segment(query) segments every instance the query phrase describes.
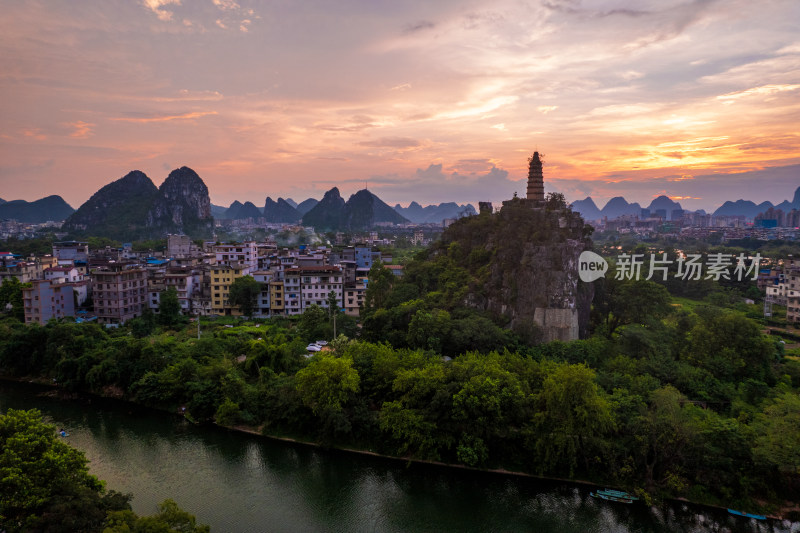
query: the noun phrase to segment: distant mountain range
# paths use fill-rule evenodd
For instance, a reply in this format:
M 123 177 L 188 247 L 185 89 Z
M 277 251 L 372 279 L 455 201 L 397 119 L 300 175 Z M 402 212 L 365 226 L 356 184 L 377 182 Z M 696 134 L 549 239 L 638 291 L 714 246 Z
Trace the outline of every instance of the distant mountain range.
M 430 205 L 423 207 L 414 200 L 408 207 L 404 208 L 397 204 L 393 207 L 395 211 L 409 220 L 414 223 L 435 223 L 439 224 L 445 219 L 459 218 L 462 216 L 478 214 L 472 204 L 459 205 L 453 202 L 441 203 L 438 205 Z
M 625 215 L 641 215 L 642 207 L 637 203 L 629 203 L 622 197 L 613 198 L 600 210 L 590 196 L 572 203 L 572 208 L 581 214 L 585 220 L 597 220 L 607 217 L 613 219 Z M 730 215 L 739 215 L 750 219 L 772 207 L 788 212 L 794 209 L 800 209 L 800 187 L 798 187 L 791 202 L 787 200 L 775 205 L 768 201 L 757 204 L 748 200 L 727 201 L 714 212 L 713 216 Z M 682 209 L 681 205 L 666 196 L 658 196 L 647 208 L 651 214 L 655 214 L 657 210 L 662 209 L 666 212 L 667 219 L 671 218 L 672 211 Z
M 310 198 L 298 204 L 294 200 L 280 198 L 276 201 L 267 196 L 263 210 L 247 200 L 244 204 L 235 200 L 228 208 L 211 204 L 211 211 L 214 218 L 234 220 L 265 218 L 268 223 L 298 223 L 304 214 L 310 210 L 317 204 L 318 200 Z
M 417 201 L 404 208 L 399 203 L 392 209 L 378 197 L 365 189 L 356 193 L 346 203 L 336 187 L 326 193 L 321 202 L 311 197 L 298 204 L 291 199 L 279 198 L 275 200 L 267 196 L 264 208 L 260 210 L 251 202 L 234 201 L 228 208 L 212 205 L 212 213 L 216 218 L 233 220 L 264 217 L 268 223 L 300 223 L 328 228 L 364 227 L 365 220 L 372 220 L 376 223 L 384 222 L 395 223 L 433 223 L 440 224 L 445 219 L 477 214 L 476 209 L 470 204 L 459 205 L 455 201 L 422 207 Z M 362 204 L 368 209 L 362 221 L 358 215 L 357 206 Z M 345 212 L 341 210 L 351 201 L 356 203 L 351 203 Z M 307 220 L 305 215 L 316 209 Z M 370 198 L 378 201 L 371 203 Z M 392 211 L 400 217 L 395 217 Z
M 200 238 L 210 236 L 213 230 L 213 218 L 211 214 L 208 190 L 201 178 L 190 168 L 182 167 L 171 172 L 159 188 L 142 172 L 136 170 L 100 189 L 64 222 L 63 229 L 74 233 L 107 237 L 120 240 L 131 240 L 163 237 L 166 233 L 181 233 Z
M 343 201 L 337 186 L 326 192 L 321 201 L 301 217 L 303 225 L 312 226 L 318 230 L 329 231 L 352 230 L 362 230 L 371 228 L 380 223 L 402 224 L 410 221 L 398 213 L 372 193 L 365 189 L 361 190 L 350 196 L 347 202 Z
M 287 200 L 279 197 L 277 201 L 273 201 L 270 197 L 266 197 L 265 204 L 262 215 L 266 218 L 267 222 L 276 223 L 286 222 L 291 223 L 297 223 L 303 215 L 297 211 L 296 206 L 292 206 Z
M 28 202 L 24 200 L 0 201 L 0 219 L 12 219 L 26 223 L 41 223 L 49 221 L 61 221 L 65 219 L 76 210 L 66 203 L 60 196 L 53 195 L 32 202 Z

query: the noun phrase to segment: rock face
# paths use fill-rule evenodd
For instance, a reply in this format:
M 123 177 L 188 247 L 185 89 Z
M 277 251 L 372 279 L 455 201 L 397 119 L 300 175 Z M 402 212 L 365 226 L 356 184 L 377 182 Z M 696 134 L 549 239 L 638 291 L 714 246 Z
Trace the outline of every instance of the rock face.
M 122 240 L 136 238 L 146 231 L 145 222 L 150 207 L 158 195 L 160 191 L 143 172 L 135 170 L 99 189 L 96 193 L 65 221 L 63 229 L 67 231 L 82 233 Z
M 40 223 L 50 221 L 60 221 L 65 219 L 71 215 L 75 210 L 64 201 L 60 196 L 53 195 L 31 202 L 21 200 L 5 201 L 0 199 L 0 219 L 13 219 L 20 222 L 35 223 Z
M 210 201 L 207 187 L 195 172 L 185 166 L 172 172 L 159 189 L 143 172 L 137 170 L 103 187 L 66 220 L 63 227 L 66 231 L 121 240 L 160 238 L 167 233 L 184 233 L 196 237 L 209 236 L 213 229 L 213 219 L 210 213 Z
M 146 220 L 146 226 L 153 229 L 155 233 L 183 233 L 200 236 L 209 235 L 213 230 L 213 220 L 210 207 L 210 199 L 207 187 L 200 177 L 191 169 L 184 166 L 171 172 L 159 188 L 159 194 L 149 211 Z
M 273 201 L 270 196 L 265 199 L 265 205 L 262 216 L 270 223 L 296 223 L 302 218 L 298 210 L 281 197 L 277 201 Z
M 563 206 L 534 207 L 528 200 L 516 199 L 504 203 L 500 212 L 495 214 L 483 213 L 478 216 L 463 219 L 450 226 L 443 234 L 438 249 L 445 252 L 454 242 L 483 283 L 470 288 L 464 305 L 477 308 L 503 318 L 511 329 L 530 341 L 572 340 L 587 336 L 590 310 L 594 291 L 592 285 L 580 281 L 578 271 L 578 259 L 582 251 L 592 246 L 588 236 L 591 232 L 580 215 Z

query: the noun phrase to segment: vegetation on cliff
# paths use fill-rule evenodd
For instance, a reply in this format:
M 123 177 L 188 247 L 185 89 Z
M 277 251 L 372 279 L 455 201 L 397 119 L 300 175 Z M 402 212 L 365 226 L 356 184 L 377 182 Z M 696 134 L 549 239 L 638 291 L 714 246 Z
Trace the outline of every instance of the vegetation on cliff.
M 396 280 L 376 266 L 370 274 L 364 322 L 365 338 L 375 341 L 388 341 L 393 345 L 436 349 L 449 356 L 469 350 L 513 349 L 516 344 L 540 342 L 546 333 L 534 320 L 535 312 L 547 308 L 576 309 L 581 336 L 588 334 L 592 287 L 578 280 L 577 263 L 579 254 L 589 246 L 589 233 L 580 217 L 566 208 L 562 198 L 553 194 L 543 209 L 533 209 L 523 201 L 512 202 L 496 214 L 485 213 L 461 219 L 449 226 L 439 239 L 405 266 L 402 279 Z M 412 321 L 417 332 L 406 336 Z M 431 343 L 422 339 L 426 337 L 437 339 Z

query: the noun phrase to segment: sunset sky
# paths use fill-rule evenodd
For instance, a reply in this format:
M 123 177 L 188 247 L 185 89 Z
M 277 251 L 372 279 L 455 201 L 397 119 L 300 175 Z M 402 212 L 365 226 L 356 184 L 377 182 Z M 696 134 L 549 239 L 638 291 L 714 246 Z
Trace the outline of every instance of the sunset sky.
M 159 185 L 172 169 L 186 165 L 196 170 L 209 187 L 213 204 L 227 205 L 236 199 L 263 206 L 265 197 L 318 198 L 333 185 L 346 197 L 366 185 L 388 203 L 500 200 L 524 193 L 528 157 L 535 149 L 545 154 L 545 190 L 563 192 L 570 202 L 591 195 L 601 207 L 613 195 L 644 204 L 664 193 L 688 208 L 714 209 L 726 200 L 783 201 L 800 185 L 800 1 L 796 0 L 541 0 L 529 1 L 370 0 L 305 1 L 187 0 L 0 1 L 0 198 L 31 200 L 58 193 L 76 208 L 100 187 L 138 168 Z

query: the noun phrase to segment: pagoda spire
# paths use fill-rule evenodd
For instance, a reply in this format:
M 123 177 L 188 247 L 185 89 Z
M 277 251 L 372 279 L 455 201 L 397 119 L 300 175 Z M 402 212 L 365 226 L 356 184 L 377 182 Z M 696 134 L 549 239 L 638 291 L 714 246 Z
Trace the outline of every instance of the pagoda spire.
M 544 196 L 543 177 L 542 162 L 538 151 L 536 151 L 530 159 L 529 157 L 529 170 L 526 199 L 528 200 L 544 201 Z

